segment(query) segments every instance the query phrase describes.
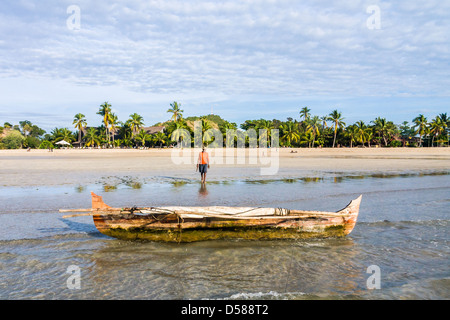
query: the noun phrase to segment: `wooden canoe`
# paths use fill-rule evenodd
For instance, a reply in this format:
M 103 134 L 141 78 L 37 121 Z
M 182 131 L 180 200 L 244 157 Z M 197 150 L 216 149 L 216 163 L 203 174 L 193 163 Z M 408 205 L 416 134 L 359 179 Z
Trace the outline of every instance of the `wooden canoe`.
M 92 209 L 59 210 L 62 212 L 86 212 L 88 213 L 64 216 L 64 218 L 83 215 L 92 215 L 95 226 L 101 233 L 115 238 L 127 240 L 144 240 L 170 242 L 189 242 L 222 239 L 241 239 L 254 240 L 277 239 L 294 239 L 340 237 L 348 235 L 353 229 L 356 223 L 362 196 L 350 202 L 344 209 L 334 212 L 291 210 L 279 208 L 229 207 L 172 207 L 112 208 L 103 202 L 102 197 L 91 192 L 92 198 Z

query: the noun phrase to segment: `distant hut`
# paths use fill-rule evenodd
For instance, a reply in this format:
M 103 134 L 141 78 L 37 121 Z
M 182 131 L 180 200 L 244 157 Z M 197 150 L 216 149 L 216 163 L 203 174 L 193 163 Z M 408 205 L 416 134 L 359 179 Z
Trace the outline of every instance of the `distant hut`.
M 143 127 L 142 129 L 148 134 L 155 134 L 160 132 L 164 132 L 165 127 L 163 126 L 151 126 L 149 127 Z

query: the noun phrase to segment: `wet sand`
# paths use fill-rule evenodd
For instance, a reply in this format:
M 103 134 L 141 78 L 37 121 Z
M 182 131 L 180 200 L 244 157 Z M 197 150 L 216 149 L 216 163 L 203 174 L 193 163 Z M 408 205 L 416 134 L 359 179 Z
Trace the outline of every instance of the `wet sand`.
M 271 176 L 260 176 L 260 164 L 213 164 L 209 172 L 207 188 L 202 186 L 194 164 L 175 165 L 171 157 L 171 150 L 64 150 L 0 151 L 0 239 L 0 263 L 3 277 L 0 292 L 1 299 L 120 299 L 125 296 L 130 299 L 239 299 L 301 300 L 310 299 L 401 299 L 449 299 L 450 289 L 448 259 L 450 253 L 449 240 L 450 149 L 314 149 L 280 150 L 278 174 Z M 342 209 L 352 199 L 364 194 L 357 225 L 348 237 L 336 239 L 313 239 L 297 241 L 210 241 L 188 244 L 171 244 L 148 242 L 122 241 L 100 235 L 89 215 L 64 220 L 58 209 L 89 208 L 91 204 L 90 191 L 103 196 L 106 203 L 115 207 L 150 206 L 254 206 L 326 211 Z M 381 290 L 368 290 L 368 267 L 375 265 L 381 269 Z M 67 288 L 69 276 L 67 270 L 70 265 L 79 266 L 81 274 L 81 291 Z
M 195 164 L 194 155 L 187 163 L 177 164 L 172 155 L 173 149 L 149 149 L 145 150 L 125 149 L 66 149 L 50 152 L 46 150 L 0 150 L 0 186 L 23 186 L 46 185 L 83 184 L 95 183 L 113 177 L 117 178 L 150 179 L 166 178 L 192 180 L 199 179 L 199 174 L 195 172 Z M 245 163 L 238 163 L 237 157 L 214 157 L 215 149 L 208 149 L 213 162 L 208 173 L 209 180 L 240 179 L 266 179 L 317 176 L 333 173 L 346 174 L 358 174 L 377 173 L 381 174 L 404 173 L 440 172 L 450 170 L 450 148 L 380 148 L 298 149 L 280 148 L 278 154 L 266 155 L 265 162 L 259 156 L 254 157 L 246 150 Z M 261 167 L 277 166 L 276 175 L 261 175 Z

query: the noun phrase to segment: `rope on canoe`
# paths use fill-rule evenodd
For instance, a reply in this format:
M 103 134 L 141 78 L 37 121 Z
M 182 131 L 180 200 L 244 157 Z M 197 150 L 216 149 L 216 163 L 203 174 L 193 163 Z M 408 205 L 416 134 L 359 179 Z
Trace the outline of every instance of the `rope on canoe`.
M 183 231 L 182 225 L 184 221 L 183 217 L 178 213 L 176 211 L 165 208 L 150 207 L 150 211 L 158 211 L 158 214 L 149 214 L 155 221 L 161 222 L 165 220 L 168 216 L 173 214 L 176 215 L 178 224 L 178 232 L 177 237 L 178 243 L 181 243 L 182 235 L 182 229 Z M 290 214 L 290 211 L 291 210 L 279 207 L 274 209 L 274 216 L 285 216 Z M 242 211 L 234 214 L 229 212 L 228 214 L 231 218 L 239 218 L 239 215 L 250 212 L 261 208 L 253 208 L 251 209 Z M 134 207 L 130 209 L 132 215 L 135 211 L 139 211 L 140 208 Z M 161 218 L 157 217 L 160 214 L 164 215 Z M 228 215 L 225 213 L 218 213 L 222 215 Z
M 225 212 L 220 212 L 212 210 L 210 210 L 210 213 L 216 213 L 222 216 L 222 215 L 226 215 L 230 216 L 230 218 L 234 217 L 238 217 L 243 214 L 253 211 L 258 210 L 263 208 L 260 207 L 257 207 L 235 213 Z M 175 214 L 179 215 L 176 211 L 164 208 L 152 207 L 149 209 L 152 210 L 157 211 L 158 214 Z M 285 216 L 290 214 L 290 210 L 288 209 L 283 208 L 279 207 L 280 208 L 274 208 L 274 215 L 277 216 Z M 208 215 L 208 213 L 197 213 L 200 215 Z M 136 208 L 131 208 L 134 209 L 138 209 Z
M 274 214 L 274 215 L 279 216 L 285 216 L 290 214 L 290 210 L 289 209 L 281 208 L 276 208 Z

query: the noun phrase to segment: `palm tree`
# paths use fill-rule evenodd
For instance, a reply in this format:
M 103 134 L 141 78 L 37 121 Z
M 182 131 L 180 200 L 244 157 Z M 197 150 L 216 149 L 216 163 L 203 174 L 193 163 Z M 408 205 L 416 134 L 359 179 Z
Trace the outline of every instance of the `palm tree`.
M 111 113 L 110 116 L 110 125 L 112 140 L 113 146 L 115 146 L 115 136 L 118 126 L 120 123 L 118 119 L 118 117 L 115 113 Z
M 246 131 L 250 129 L 252 129 L 256 128 L 257 124 L 259 120 L 246 120 L 245 122 L 240 125 L 241 129 L 242 129 Z
M 108 132 L 109 134 L 109 127 L 111 112 L 111 106 L 108 102 L 104 102 L 100 107 L 99 112 L 98 110 L 97 114 L 102 116 L 103 118 L 103 123 L 106 129 L 106 135 L 108 143 L 109 145 L 110 138 Z
M 144 147 L 146 140 L 150 140 L 148 139 L 152 137 L 143 129 L 141 129 L 137 135 L 135 139 L 141 142 L 142 146 L 143 147 Z
M 86 119 L 84 114 L 80 113 L 79 113 L 74 116 L 73 124 L 74 124 L 76 129 L 78 129 L 78 141 L 80 144 L 81 147 L 81 135 L 82 129 L 86 127 L 87 124 Z
M 226 121 L 225 122 L 219 125 L 219 130 L 224 134 L 226 134 L 227 130 L 237 130 L 237 124 L 235 123 L 233 123 Z
M 318 116 L 314 116 L 314 117 L 308 119 L 307 124 L 307 130 L 312 132 L 313 136 L 312 148 L 313 147 L 314 149 L 314 145 L 316 138 L 316 136 L 319 136 L 320 132 L 321 121 L 319 117 Z
M 437 117 L 439 117 L 442 123 L 442 126 L 444 130 L 444 139 L 442 140 L 447 140 L 446 141 L 449 147 L 450 146 L 449 142 L 450 134 L 449 130 L 450 128 L 450 119 L 447 115 L 447 113 L 442 113 Z
M 392 121 L 388 121 L 384 118 L 377 117 L 374 121 L 372 121 L 374 124 L 373 129 L 375 133 L 377 133 L 381 140 L 382 139 L 383 139 L 385 146 L 386 148 L 388 144 L 388 139 L 394 134 L 395 130 L 396 129 L 394 124 Z
M 304 117 L 303 118 L 305 122 L 308 118 L 309 119 L 311 109 L 310 109 L 307 107 L 303 107 L 300 112 L 300 118 Z
M 342 114 L 336 110 L 333 110 L 329 115 L 328 120 L 334 123 L 334 131 L 333 148 L 335 147 L 336 138 L 338 127 L 342 127 L 341 128 L 345 126 L 345 122 L 343 120 Z
M 362 145 L 371 138 L 371 134 L 368 133 L 371 131 L 369 127 L 364 123 L 365 122 L 361 120 L 355 123 L 355 137 L 357 141 L 362 143 Z
M 372 146 L 370 145 L 372 144 L 370 144 L 373 138 L 373 131 L 369 126 L 366 131 L 366 140 L 368 143 L 368 147 Z
M 132 130 L 133 136 L 144 126 L 143 119 L 144 121 L 143 117 L 136 113 L 134 113 L 130 115 L 130 119 L 126 121 L 130 126 Z
M 102 124 L 102 125 L 96 128 L 96 133 L 99 139 L 101 145 L 106 146 L 110 145 L 109 144 L 109 140 L 108 139 L 109 137 L 107 132 L 107 128 Z
M 184 112 L 185 111 L 180 109 L 180 105 L 175 101 L 169 105 L 172 107 L 170 108 L 166 111 L 173 114 L 170 120 L 171 121 L 175 121 L 175 122 L 181 119 L 182 117 L 182 112 Z
M 349 125 L 346 130 L 346 134 L 350 141 L 350 148 L 354 147 L 353 146 L 353 142 L 357 142 L 357 126 L 355 125 Z
M 130 124 L 127 122 L 124 123 L 120 122 L 119 133 L 120 137 L 122 138 L 126 137 L 127 138 L 131 138 L 132 136 L 132 130 Z
M 169 138 L 173 141 L 180 142 L 183 137 L 184 137 L 183 133 L 183 129 L 189 131 L 189 129 L 185 121 L 179 121 L 177 122 L 171 122 L 168 127 L 168 130 L 167 130 Z
M 300 135 L 298 132 L 298 128 L 294 123 L 289 121 L 280 125 L 280 129 L 282 130 L 281 137 L 281 141 L 285 141 L 287 142 L 287 146 L 291 147 L 291 142 L 293 141 L 298 142 L 300 139 Z
M 320 119 L 322 122 L 322 130 L 324 130 L 327 126 L 328 116 L 324 116 L 320 117 Z
M 302 137 L 300 143 L 307 143 L 308 145 L 308 147 L 310 147 L 312 142 L 313 142 L 315 138 L 312 132 L 311 131 L 307 131 Z
M 96 128 L 90 127 L 92 128 L 88 128 L 86 134 L 83 139 L 85 140 L 85 145 L 89 147 L 91 146 L 100 145 L 100 139 L 97 134 Z
M 259 138 L 261 142 L 261 139 L 265 139 L 266 143 L 268 143 L 271 135 L 271 130 L 274 128 L 273 123 L 272 121 L 268 120 L 267 120 L 262 119 L 258 120 L 256 128 L 258 131 L 259 134 L 259 130 L 263 130 Z
M 223 144 L 226 145 L 227 141 L 227 131 L 236 131 L 237 129 L 237 124 L 235 123 L 231 123 L 227 121 L 225 121 L 225 122 L 219 125 L 219 129 L 221 132 L 223 136 Z M 235 140 L 237 143 L 237 136 L 233 138 L 233 141 L 229 141 L 227 142 L 233 145 L 234 145 Z
M 415 134 L 419 134 L 419 140 L 420 138 L 419 146 L 422 146 L 422 137 L 425 136 L 425 135 L 427 131 L 427 119 L 424 115 L 420 114 L 419 115 L 419 116 L 413 119 L 414 125 L 414 129 L 418 128 L 417 129 L 415 132 Z
M 162 146 L 162 144 L 166 142 L 167 137 L 163 132 L 159 132 L 153 135 L 153 139 L 155 143 L 160 143 L 160 149 Z
M 209 120 L 205 117 L 201 117 L 200 120 L 201 120 L 202 130 L 202 140 L 201 142 L 207 145 L 208 145 L 213 142 L 214 135 L 213 132 L 214 129 Z
M 63 129 L 58 128 L 55 128 L 51 133 L 53 137 L 53 142 L 56 142 L 64 140 L 65 141 L 71 143 L 74 139 L 73 133 L 67 128 L 61 128 Z
M 430 133 L 432 136 L 432 142 L 431 146 L 433 147 L 435 138 L 439 138 L 440 135 L 446 131 L 447 125 L 440 116 L 435 116 L 437 117 L 431 121 L 429 129 L 430 129 Z

